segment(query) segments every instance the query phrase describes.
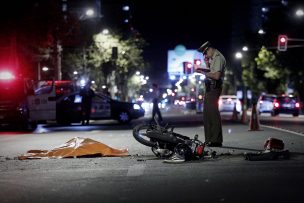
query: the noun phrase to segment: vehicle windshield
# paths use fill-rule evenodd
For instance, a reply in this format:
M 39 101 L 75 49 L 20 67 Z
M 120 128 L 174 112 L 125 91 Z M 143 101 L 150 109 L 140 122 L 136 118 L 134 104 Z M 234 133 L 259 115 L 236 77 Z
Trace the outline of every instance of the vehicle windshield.
M 71 82 L 73 81 L 55 81 L 55 87 L 56 95 L 57 97 L 68 94 L 77 90 L 77 87 Z M 45 83 L 40 86 L 40 87 L 35 90 L 35 94 L 37 95 L 49 93 L 52 91 L 52 81 L 45 81 Z

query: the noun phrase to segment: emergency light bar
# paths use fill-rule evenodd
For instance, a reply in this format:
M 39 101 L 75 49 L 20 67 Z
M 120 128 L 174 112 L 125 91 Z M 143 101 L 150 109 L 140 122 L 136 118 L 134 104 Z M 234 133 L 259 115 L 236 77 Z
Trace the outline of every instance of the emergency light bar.
M 7 71 L 2 71 L 4 72 L 0 72 L 0 80 L 10 80 L 15 79 L 15 77 L 11 72 Z

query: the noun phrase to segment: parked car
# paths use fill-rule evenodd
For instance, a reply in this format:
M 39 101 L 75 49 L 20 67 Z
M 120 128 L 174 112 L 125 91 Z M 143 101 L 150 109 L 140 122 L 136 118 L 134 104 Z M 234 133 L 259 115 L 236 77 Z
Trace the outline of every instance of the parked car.
M 271 113 L 273 109 L 273 102 L 276 98 L 277 96 L 273 94 L 264 94 L 260 96 L 257 103 L 257 110 L 259 114 L 264 113 Z
M 219 98 L 218 105 L 219 103 L 219 111 L 222 112 L 233 112 L 234 108 L 235 104 L 236 106 L 236 110 L 239 114 L 242 110 L 241 103 L 239 99 L 238 99 L 236 95 L 221 95 Z
M 115 100 L 110 98 L 102 93 L 96 92 L 92 102 L 91 117 L 92 120 L 112 119 L 117 120 L 121 123 L 129 123 L 132 119 L 136 119 L 144 116 L 145 111 L 140 105 L 136 103 L 124 102 Z M 57 113 L 57 122 L 63 124 L 68 124 L 74 122 L 81 122 L 81 102 L 82 98 L 79 94 L 79 91 L 78 91 L 65 95 L 59 98 L 56 105 Z
M 287 114 L 291 114 L 294 116 L 299 116 L 301 108 L 301 106 L 299 98 L 295 96 L 291 95 L 281 95 L 276 98 L 273 103 L 273 109 L 271 113 L 272 116 L 275 116 L 281 113 Z

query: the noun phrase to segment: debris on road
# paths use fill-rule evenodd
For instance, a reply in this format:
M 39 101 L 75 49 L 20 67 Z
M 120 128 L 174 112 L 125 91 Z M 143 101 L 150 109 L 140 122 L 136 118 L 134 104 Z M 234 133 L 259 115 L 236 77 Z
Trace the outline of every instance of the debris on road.
M 255 153 L 244 153 L 245 159 L 245 160 L 254 161 L 273 160 L 280 159 L 278 158 L 289 159 L 290 157 L 290 155 L 289 150 L 284 150 L 284 143 L 282 140 L 275 138 L 270 137 L 270 138 L 267 139 L 264 144 L 264 150 L 263 152 Z

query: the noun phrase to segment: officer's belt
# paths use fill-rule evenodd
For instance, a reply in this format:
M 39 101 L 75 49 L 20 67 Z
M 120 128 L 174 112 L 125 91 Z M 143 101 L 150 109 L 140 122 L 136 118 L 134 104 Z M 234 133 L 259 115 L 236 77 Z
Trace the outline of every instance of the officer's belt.
M 207 88 L 208 90 L 211 86 L 213 89 L 217 88 L 221 88 L 222 84 L 222 80 L 221 79 L 217 80 L 212 79 L 210 78 L 206 78 L 204 81 Z

